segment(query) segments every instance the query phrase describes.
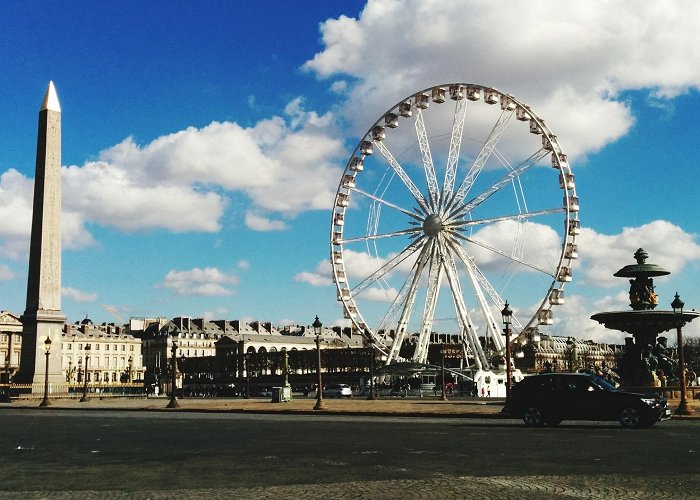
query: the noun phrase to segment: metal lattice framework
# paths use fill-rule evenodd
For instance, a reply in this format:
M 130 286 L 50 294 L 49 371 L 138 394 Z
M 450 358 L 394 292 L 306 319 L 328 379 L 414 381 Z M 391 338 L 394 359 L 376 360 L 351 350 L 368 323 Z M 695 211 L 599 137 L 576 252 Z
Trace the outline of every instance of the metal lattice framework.
M 490 364 L 479 337 L 496 353 L 504 348 L 498 317 L 506 296 L 526 296 L 534 305 L 524 322 L 513 317 L 513 326 L 521 333 L 552 323 L 552 307 L 563 303 L 563 285 L 571 279 L 571 262 L 577 258 L 576 236 L 579 232 L 579 204 L 571 167 L 554 134 L 528 106 L 494 88 L 455 82 L 425 89 L 393 105 L 362 137 L 345 167 L 335 198 L 331 226 L 331 258 L 333 278 L 346 317 L 386 355 L 387 363 L 410 357 L 413 362 L 425 363 L 431 338 L 435 333 L 456 336 L 468 365 L 486 369 Z M 411 356 L 405 356 L 407 341 L 413 347 Z

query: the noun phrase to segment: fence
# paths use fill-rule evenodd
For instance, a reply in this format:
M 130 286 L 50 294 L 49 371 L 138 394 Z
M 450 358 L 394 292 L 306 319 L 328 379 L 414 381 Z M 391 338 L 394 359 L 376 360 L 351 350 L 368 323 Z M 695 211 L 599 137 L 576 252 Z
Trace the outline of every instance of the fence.
M 93 396 L 106 397 L 117 397 L 140 396 L 145 395 L 145 389 L 142 383 L 115 383 L 111 384 L 103 383 L 98 383 L 92 384 L 88 383 L 86 388 L 82 383 L 60 383 L 62 384 L 48 383 L 48 395 L 52 398 L 65 398 L 80 397 L 84 391 Z M 0 386 L 0 392 L 7 394 L 12 398 L 25 399 L 39 399 L 43 397 L 44 391 L 44 384 L 4 384 Z

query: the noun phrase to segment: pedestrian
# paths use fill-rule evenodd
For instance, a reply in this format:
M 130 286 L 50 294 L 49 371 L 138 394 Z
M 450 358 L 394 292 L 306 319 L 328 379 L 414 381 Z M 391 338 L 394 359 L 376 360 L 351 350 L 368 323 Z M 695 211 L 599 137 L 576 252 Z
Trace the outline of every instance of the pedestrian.
M 481 397 L 483 398 L 485 395 L 485 389 L 486 388 L 482 387 L 481 392 Z
M 490 387 L 488 387 L 487 392 L 487 397 L 490 398 L 491 396 L 491 392 Z

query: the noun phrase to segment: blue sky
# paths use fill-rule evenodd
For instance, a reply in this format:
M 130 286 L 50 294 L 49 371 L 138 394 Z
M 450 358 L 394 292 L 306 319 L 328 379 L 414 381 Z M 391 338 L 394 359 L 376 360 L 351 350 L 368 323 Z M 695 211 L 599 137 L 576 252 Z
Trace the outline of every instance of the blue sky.
M 194 316 L 308 324 L 317 313 L 325 324 L 346 324 L 330 278 L 329 237 L 333 198 L 346 162 L 360 138 L 392 105 L 426 87 L 449 82 L 475 83 L 500 89 L 527 104 L 546 121 L 569 156 L 581 204 L 579 250 L 572 283 L 566 284 L 566 304 L 558 308 L 550 332 L 622 343 L 622 335 L 608 332 L 587 318 L 595 312 L 627 308 L 627 281 L 612 278 L 612 273 L 630 263 L 638 246 L 674 274 L 656 280 L 661 307 L 666 309 L 677 289 L 689 309 L 699 307 L 700 228 L 696 182 L 700 100 L 700 7 L 694 2 L 533 2 L 352 1 L 319 2 L 175 2 L 51 2 L 8 2 L 0 15 L 0 283 L 0 309 L 22 314 L 24 307 L 38 108 L 49 80 L 54 80 L 63 111 L 63 309 L 69 320 L 117 321 L 133 316 Z M 523 285 L 504 296 L 526 317 L 546 292 Z M 700 334 L 700 325 L 690 325 L 688 335 Z

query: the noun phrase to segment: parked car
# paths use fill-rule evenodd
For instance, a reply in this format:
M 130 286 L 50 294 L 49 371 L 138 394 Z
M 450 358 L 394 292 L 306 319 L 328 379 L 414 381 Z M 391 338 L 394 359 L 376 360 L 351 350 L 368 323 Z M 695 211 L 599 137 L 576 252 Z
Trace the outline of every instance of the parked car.
M 323 397 L 334 397 L 338 398 L 345 397 L 349 398 L 352 397 L 352 391 L 349 385 L 343 384 L 334 384 L 336 385 L 331 385 L 323 389 Z
M 656 394 L 642 394 L 616 389 L 604 379 L 592 374 L 550 373 L 526 377 L 513 386 L 507 410 L 512 415 L 522 419 L 527 426 L 539 427 L 545 424 L 556 425 L 565 420 L 596 420 L 611 421 L 618 420 L 624 427 L 648 427 L 659 421 L 670 418 L 671 413 L 665 398 Z

